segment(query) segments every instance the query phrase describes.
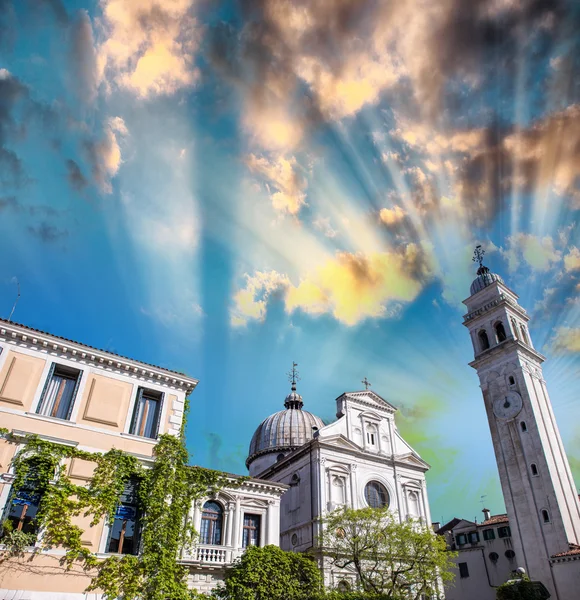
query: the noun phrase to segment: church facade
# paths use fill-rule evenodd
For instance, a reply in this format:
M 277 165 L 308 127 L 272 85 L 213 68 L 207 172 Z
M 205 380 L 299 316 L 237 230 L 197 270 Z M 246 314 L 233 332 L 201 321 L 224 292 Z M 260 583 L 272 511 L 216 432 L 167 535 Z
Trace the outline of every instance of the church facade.
M 251 476 L 288 485 L 290 489 L 281 497 L 280 547 L 285 550 L 298 551 L 317 550 L 320 532 L 320 519 L 327 513 L 343 505 L 355 508 L 388 506 L 401 520 L 410 517 L 431 523 L 425 478 L 429 466 L 398 433 L 394 418 L 397 408 L 369 389 L 341 394 L 336 400 L 337 420 L 326 426 L 319 418 L 303 409 L 303 400 L 296 390 L 296 381 L 293 377 L 291 393 L 285 398 L 284 409 L 265 419 L 258 427 L 251 441 L 247 464 Z M 329 567 L 319 555 L 326 585 L 339 588 L 352 587 L 356 584 L 354 573 Z
M 555 600 L 570 600 L 577 598 L 580 581 L 580 506 L 575 484 L 554 415 L 542 369 L 545 358 L 534 348 L 528 325 L 530 318 L 518 302 L 518 296 L 495 274 L 482 264 L 483 252 L 478 247 L 475 258 L 481 262 L 477 277 L 471 286 L 470 297 L 463 302 L 468 308 L 463 323 L 469 330 L 474 350 L 474 359 L 470 364 L 478 373 L 493 443 L 505 503 L 511 529 L 517 566 L 524 568 L 531 578 L 542 582 Z

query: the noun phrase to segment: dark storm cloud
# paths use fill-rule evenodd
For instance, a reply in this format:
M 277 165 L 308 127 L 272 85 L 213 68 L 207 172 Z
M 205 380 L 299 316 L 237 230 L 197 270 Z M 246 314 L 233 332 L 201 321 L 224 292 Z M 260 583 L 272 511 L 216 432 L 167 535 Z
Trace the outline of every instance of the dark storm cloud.
M 490 126 L 486 131 L 485 142 L 464 161 L 459 170 L 459 183 L 462 196 L 469 210 L 475 215 L 487 220 L 503 208 L 513 191 L 517 190 L 529 193 L 552 187 L 556 194 L 567 198 L 576 206 L 580 206 L 580 184 L 579 177 L 580 155 L 580 105 L 576 104 L 540 119 L 526 128 L 517 131 L 513 126 Z
M 66 164 L 68 173 L 67 178 L 70 184 L 75 190 L 80 192 L 86 188 L 88 184 L 88 180 L 86 178 L 83 174 L 79 166 L 75 161 L 71 159 L 67 159 Z

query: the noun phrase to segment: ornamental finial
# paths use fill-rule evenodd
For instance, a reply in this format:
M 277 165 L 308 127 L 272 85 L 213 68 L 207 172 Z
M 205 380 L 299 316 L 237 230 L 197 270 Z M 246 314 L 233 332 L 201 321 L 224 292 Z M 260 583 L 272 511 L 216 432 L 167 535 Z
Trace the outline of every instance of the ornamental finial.
M 362 382 L 364 385 L 366 390 L 368 390 L 370 386 L 371 388 L 371 384 L 368 380 L 366 376 L 365 377 L 362 381 Z
M 287 374 L 288 376 L 289 381 L 292 385 L 292 391 L 296 391 L 296 385 L 297 381 L 301 381 L 296 368 L 299 365 L 293 361 L 292 366 L 292 370 Z
M 483 258 L 485 254 L 485 249 L 482 248 L 481 244 L 478 244 L 475 249 L 473 254 L 472 261 L 479 263 L 479 268 L 477 272 L 478 275 L 481 275 L 485 273 L 489 272 L 489 269 L 483 265 Z

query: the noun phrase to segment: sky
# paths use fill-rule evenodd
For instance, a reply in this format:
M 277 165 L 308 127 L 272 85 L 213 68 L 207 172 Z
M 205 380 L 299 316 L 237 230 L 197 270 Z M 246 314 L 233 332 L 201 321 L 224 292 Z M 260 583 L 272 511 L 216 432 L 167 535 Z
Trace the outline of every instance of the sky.
M 531 316 L 530 329 L 536 348 L 548 357 L 543 370 L 576 481 L 580 484 L 580 405 L 577 394 L 580 371 L 580 4 L 571 0 L 399 0 L 395 3 L 373 0 L 0 0 L 0 316 L 7 319 L 21 290 L 12 320 L 110 351 L 184 372 L 201 380 L 192 397 L 186 439 L 194 463 L 242 474 L 252 433 L 264 418 L 283 407 L 292 360 L 298 363 L 305 408 L 329 422 L 335 418 L 335 399 L 344 391 L 360 390 L 366 376 L 373 390 L 398 407 L 398 429 L 432 467 L 426 478 L 433 520 L 480 517 L 484 503 L 494 514 L 505 510 L 477 375 L 468 365 L 474 354 L 462 318 L 476 268 L 471 258 L 476 243 L 486 248 L 486 264 L 504 278 Z

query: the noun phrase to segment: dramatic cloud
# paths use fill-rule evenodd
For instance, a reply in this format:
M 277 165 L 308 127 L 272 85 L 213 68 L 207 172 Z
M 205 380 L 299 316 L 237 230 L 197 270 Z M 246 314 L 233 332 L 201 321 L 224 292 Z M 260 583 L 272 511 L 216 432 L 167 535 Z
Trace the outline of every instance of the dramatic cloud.
M 249 320 L 264 321 L 266 314 L 268 301 L 271 296 L 287 288 L 290 284 L 288 277 L 275 271 L 268 272 L 257 272 L 252 276 L 246 275 L 246 285 L 234 295 L 234 306 L 231 313 L 231 322 L 232 326 L 237 327 L 246 325 Z
M 306 184 L 305 180 L 298 172 L 299 167 L 294 157 L 287 158 L 279 156 L 271 160 L 251 154 L 246 161 L 248 166 L 253 173 L 260 175 L 266 180 L 273 207 L 277 212 L 290 214 L 294 216 L 298 214 L 305 201 L 306 196 L 305 192 Z
M 523 260 L 531 268 L 538 271 L 548 271 L 553 265 L 561 260 L 562 254 L 559 250 L 555 248 L 553 239 L 550 236 L 540 237 L 529 234 L 520 233 L 507 238 L 508 246 L 506 250 L 502 250 L 502 253 L 508 262 L 508 267 L 510 272 L 516 271 Z
M 112 193 L 111 179 L 117 174 L 122 161 L 121 150 L 119 143 L 119 138 L 124 137 L 128 135 L 128 131 L 124 122 L 120 117 L 115 117 L 108 120 L 105 126 L 102 139 L 98 140 L 86 140 L 84 145 L 86 154 L 91 166 L 93 179 L 103 193 Z
M 194 0 L 143 0 L 137 3 L 130 0 L 101 0 L 103 15 L 103 26 L 106 37 L 99 50 L 99 73 L 120 87 L 127 88 L 143 98 L 163 94 L 171 94 L 182 88 L 193 85 L 199 76 L 194 63 L 194 55 L 199 45 L 200 33 L 198 24 L 192 13 Z
M 28 88 L 9 72 L 5 69 L 0 69 L 0 182 L 5 186 L 17 186 L 21 184 L 24 174 L 21 160 L 14 151 L 7 146 L 9 138 L 21 135 L 24 127 L 19 120 L 16 113 L 21 101 L 28 100 L 29 96 Z
M 564 266 L 566 271 L 575 271 L 580 270 L 580 249 L 575 246 L 572 246 L 567 254 L 564 258 Z
M 425 281 L 431 274 L 431 268 L 421 248 L 410 243 L 402 252 L 386 252 L 369 254 L 340 252 L 333 258 L 320 265 L 294 285 L 287 276 L 274 271 L 267 273 L 258 272 L 252 277 L 246 275 L 246 286 L 235 294 L 231 321 L 233 326 L 245 325 L 249 320 L 263 321 L 266 315 L 268 300 L 275 292 L 284 298 L 286 312 L 290 313 L 299 310 L 314 316 L 328 314 L 345 325 L 352 326 L 368 318 L 394 317 L 398 314 L 402 305 L 415 299 L 421 290 Z
M 559 327 L 556 332 L 552 341 L 553 347 L 555 351 L 560 351 L 570 353 L 576 353 L 580 352 L 580 328 Z
M 70 184 L 76 191 L 81 191 L 85 189 L 88 184 L 87 180 L 83 174 L 79 166 L 75 161 L 71 159 L 67 159 L 66 164 L 67 170 L 68 172 L 67 177 Z
M 75 89 L 79 97 L 84 101 L 90 104 L 94 101 L 97 93 L 98 80 L 97 65 L 97 59 L 91 21 L 87 12 L 82 10 L 77 13 L 75 18 L 71 23 L 71 50 L 69 54 L 72 72 L 74 76 L 75 85 Z

